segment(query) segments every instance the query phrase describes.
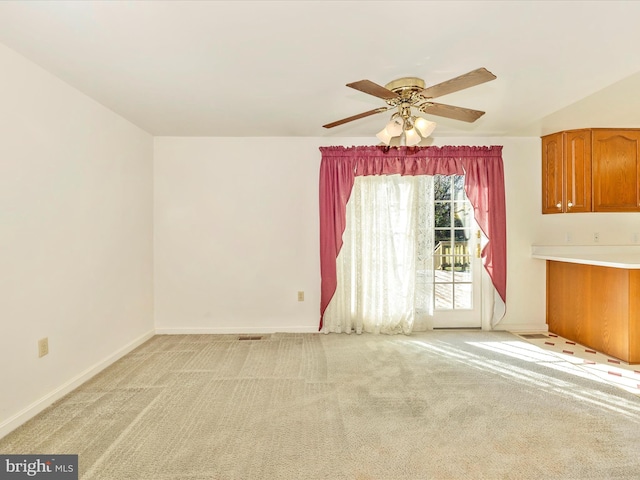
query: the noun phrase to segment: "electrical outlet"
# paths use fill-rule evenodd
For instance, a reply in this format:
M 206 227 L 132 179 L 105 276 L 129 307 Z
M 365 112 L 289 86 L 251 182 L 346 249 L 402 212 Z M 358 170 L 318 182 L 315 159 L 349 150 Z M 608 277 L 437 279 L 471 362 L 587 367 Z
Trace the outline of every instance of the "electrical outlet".
M 593 234 L 593 239 L 594 243 L 598 243 L 600 238 L 599 236 L 599 232 L 598 234 L 597 232 Z
M 639 241 L 639 234 L 637 233 L 633 233 L 632 236 L 632 243 L 637 244 Z
M 300 302 L 304 301 L 304 291 L 298 291 L 298 301 Z
M 38 342 L 38 351 L 39 357 L 43 357 L 49 353 L 48 338 L 49 337 L 41 339 Z
M 571 232 L 566 232 L 565 235 L 565 243 L 571 243 L 572 241 L 572 236 Z

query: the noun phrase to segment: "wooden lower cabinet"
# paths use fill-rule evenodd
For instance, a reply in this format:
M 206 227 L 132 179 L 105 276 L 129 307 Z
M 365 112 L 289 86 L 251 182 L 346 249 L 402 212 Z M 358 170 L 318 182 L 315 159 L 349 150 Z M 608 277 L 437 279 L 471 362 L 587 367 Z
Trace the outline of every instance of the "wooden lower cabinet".
M 547 322 L 549 331 L 558 335 L 632 364 L 640 364 L 640 270 L 607 267 L 554 261 L 547 261 Z

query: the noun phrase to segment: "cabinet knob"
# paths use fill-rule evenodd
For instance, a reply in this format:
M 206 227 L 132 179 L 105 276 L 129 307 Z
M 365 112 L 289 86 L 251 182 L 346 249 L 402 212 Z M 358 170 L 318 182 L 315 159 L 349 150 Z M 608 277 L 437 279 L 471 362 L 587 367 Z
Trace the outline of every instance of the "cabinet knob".
M 567 205 L 569 209 L 572 208 L 573 204 L 572 202 L 568 202 L 568 203 Z
M 556 204 L 556 207 L 559 209 L 563 208 L 562 207 L 562 206 L 561 202 L 560 202 Z

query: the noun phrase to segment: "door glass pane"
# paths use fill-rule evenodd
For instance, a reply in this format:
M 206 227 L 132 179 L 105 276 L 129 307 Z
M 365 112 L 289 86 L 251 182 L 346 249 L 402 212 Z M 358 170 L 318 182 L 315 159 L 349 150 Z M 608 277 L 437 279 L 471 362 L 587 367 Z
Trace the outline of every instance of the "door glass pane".
M 468 229 L 455 229 L 454 232 L 454 237 L 456 241 L 462 241 L 466 242 L 469 240 L 470 236 L 470 230 Z
M 466 200 L 466 194 L 464 190 L 464 176 L 458 175 L 452 177 L 453 182 L 454 200 Z
M 451 200 L 451 184 L 450 177 L 435 175 L 434 178 L 434 198 L 436 201 L 441 200 Z
M 455 264 L 454 273 L 454 281 L 457 283 L 471 283 L 473 279 L 472 277 L 471 264 L 471 257 L 463 257 Z
M 438 242 L 442 243 L 451 241 L 450 240 L 450 230 L 448 229 L 436 229 L 435 232 L 434 236 L 434 240 L 436 243 L 436 248 Z
M 455 308 L 458 309 L 471 309 L 473 305 L 472 298 L 472 285 L 469 283 L 464 283 L 460 284 L 455 284 L 454 290 Z
M 435 282 L 453 282 L 453 257 L 441 255 L 434 257 L 434 268 L 436 268 L 436 275 Z
M 434 222 L 436 228 L 451 227 L 451 203 L 435 202 L 435 215 Z
M 449 309 L 447 310 L 453 309 L 453 284 L 440 284 L 436 283 L 434 288 L 435 296 L 435 308 L 438 310 Z

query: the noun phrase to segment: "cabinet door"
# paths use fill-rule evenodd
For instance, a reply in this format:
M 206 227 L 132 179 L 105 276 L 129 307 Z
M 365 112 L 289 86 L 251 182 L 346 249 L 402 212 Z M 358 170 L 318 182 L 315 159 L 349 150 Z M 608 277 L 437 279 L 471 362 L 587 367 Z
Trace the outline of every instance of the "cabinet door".
M 640 131 L 626 130 L 603 130 L 593 130 L 593 155 L 592 159 L 593 177 L 593 199 L 594 211 L 612 212 L 631 211 L 640 211 L 640 197 L 639 193 L 640 171 Z
M 563 213 L 564 198 L 563 151 L 563 134 L 562 132 L 542 137 L 542 213 Z
M 591 130 L 576 130 L 565 132 L 563 141 L 565 184 L 565 212 L 572 213 L 588 212 L 592 211 L 592 181 Z
M 583 323 L 587 320 L 589 311 L 588 304 L 584 299 L 588 299 L 590 282 L 587 266 L 578 264 L 552 261 L 547 261 L 547 292 L 546 319 L 549 331 L 570 340 L 577 341 L 579 332 L 584 331 Z

